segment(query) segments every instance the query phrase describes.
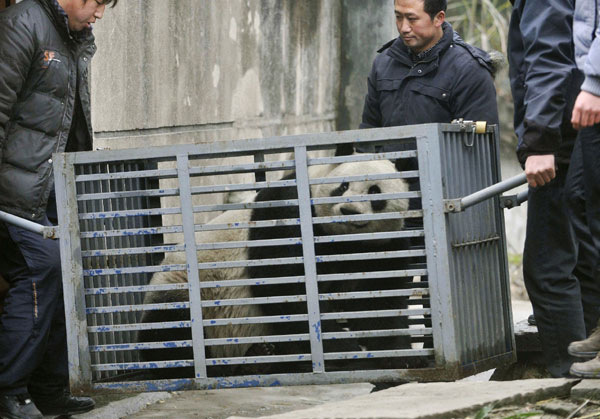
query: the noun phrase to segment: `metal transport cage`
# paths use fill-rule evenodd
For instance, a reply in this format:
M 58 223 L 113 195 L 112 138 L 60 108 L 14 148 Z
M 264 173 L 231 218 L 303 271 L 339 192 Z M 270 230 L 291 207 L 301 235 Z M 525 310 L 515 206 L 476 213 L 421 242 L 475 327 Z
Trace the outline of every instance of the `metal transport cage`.
M 453 380 L 516 361 L 512 322 L 504 224 L 502 206 L 511 205 L 510 200 L 478 192 L 500 181 L 498 133 L 495 125 L 476 133 L 469 123 L 421 125 L 179 146 L 58 154 L 53 157 L 59 214 L 59 226 L 41 229 L 43 235 L 60 237 L 72 391 L 106 390 L 139 391 L 410 380 L 427 381 Z M 359 144 L 363 153 L 333 156 L 337 146 Z

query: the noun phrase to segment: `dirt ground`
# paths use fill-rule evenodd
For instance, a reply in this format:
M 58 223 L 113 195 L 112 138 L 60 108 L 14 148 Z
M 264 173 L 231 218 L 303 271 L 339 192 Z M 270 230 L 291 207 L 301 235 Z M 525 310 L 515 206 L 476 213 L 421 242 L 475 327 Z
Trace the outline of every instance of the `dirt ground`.
M 600 401 L 596 401 L 587 399 L 571 398 L 555 398 L 534 403 L 528 403 L 521 405 L 513 405 L 495 408 L 493 405 L 487 406 L 479 411 L 476 415 L 468 417 L 470 419 L 511 419 L 532 418 L 555 419 L 576 418 L 583 419 L 600 418 Z

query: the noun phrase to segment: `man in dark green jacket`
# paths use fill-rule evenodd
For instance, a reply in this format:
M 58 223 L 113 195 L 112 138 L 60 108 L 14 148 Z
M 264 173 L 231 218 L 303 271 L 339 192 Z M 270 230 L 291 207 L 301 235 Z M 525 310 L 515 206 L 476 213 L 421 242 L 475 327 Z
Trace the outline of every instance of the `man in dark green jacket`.
M 106 5 L 118 0 L 25 0 L 0 12 L 0 209 L 48 226 L 56 219 L 52 165 L 52 152 L 92 150 L 92 133 L 88 79 L 90 61 L 96 49 L 91 25 L 103 16 Z M 11 284 L 0 323 L 0 418 L 15 418 L 41 417 L 40 411 L 47 415 L 70 415 L 94 409 L 93 399 L 73 397 L 68 390 L 68 372 L 59 242 L 47 240 L 17 227 L 0 223 L 0 274 Z

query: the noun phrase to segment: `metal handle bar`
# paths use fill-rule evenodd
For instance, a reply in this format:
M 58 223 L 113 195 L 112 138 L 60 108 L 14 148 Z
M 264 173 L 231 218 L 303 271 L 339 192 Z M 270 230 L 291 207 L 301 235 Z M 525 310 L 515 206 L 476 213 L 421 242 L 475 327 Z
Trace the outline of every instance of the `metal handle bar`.
M 45 226 L 23 218 L 14 215 L 6 212 L 0 211 L 0 220 L 13 225 L 40 235 L 44 238 L 53 239 L 58 238 L 58 232 L 56 227 L 52 226 Z
M 528 189 L 520 192 L 516 195 L 517 199 L 516 200 L 516 204 L 517 206 L 521 204 L 526 201 L 527 201 L 528 197 Z
M 460 212 L 476 204 L 502 193 L 521 185 L 527 182 L 525 172 L 485 188 L 462 198 L 447 200 L 445 201 L 446 212 Z M 527 193 L 521 193 L 517 195 L 516 202 L 521 203 L 527 199 Z

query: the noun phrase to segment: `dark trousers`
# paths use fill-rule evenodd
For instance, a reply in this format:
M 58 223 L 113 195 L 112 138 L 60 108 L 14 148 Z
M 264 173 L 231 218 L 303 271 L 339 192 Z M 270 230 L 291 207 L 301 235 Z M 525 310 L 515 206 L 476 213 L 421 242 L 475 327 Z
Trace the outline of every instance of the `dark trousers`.
M 580 162 L 578 164 L 582 173 L 579 183 L 583 185 L 585 192 L 585 208 L 588 224 L 591 231 L 596 249 L 600 249 L 600 144 L 600 123 L 594 126 L 582 129 L 579 133 L 576 146 L 579 147 Z
M 567 376 L 571 364 L 576 360 L 568 354 L 567 347 L 570 342 L 583 339 L 595 324 L 600 303 L 600 292 L 595 284 L 593 272 L 595 264 L 596 255 L 586 223 L 582 220 L 583 214 L 571 212 L 567 209 L 566 191 L 567 167 L 559 167 L 556 178 L 542 187 L 529 188 L 527 228 L 523 264 L 524 281 L 532 304 L 543 352 L 543 357 L 548 371 L 555 377 Z M 582 233 L 576 241 L 574 229 L 570 221 L 573 216 L 579 219 L 578 227 Z M 583 200 L 583 189 L 573 191 L 572 198 L 576 201 Z M 584 297 L 581 289 L 587 290 Z M 584 318 L 584 311 L 589 315 Z
M 586 197 L 586 191 L 585 182 L 588 175 L 584 175 L 582 143 L 578 138 L 575 144 L 567 176 L 566 187 L 566 193 L 569 216 L 579 247 L 579 253 L 585 255 L 578 258 L 577 269 L 584 273 L 579 275 L 586 331 L 588 337 L 597 325 L 600 314 L 600 281 L 598 259 L 596 255 L 600 255 L 600 248 L 595 245 L 596 236 L 592 233 L 592 225 L 588 216 L 588 211 L 587 207 L 592 201 Z
M 33 394 L 45 394 L 54 392 L 68 385 L 68 373 L 65 324 L 59 246 L 58 241 L 44 239 L 36 234 L 11 225 L 1 225 L 0 230 L 0 273 L 11 285 L 5 301 L 4 312 L 0 318 L 0 395 L 14 395 L 29 392 Z M 55 203 L 53 198 L 49 204 L 48 215 L 55 214 Z M 47 216 L 42 224 L 51 225 Z

